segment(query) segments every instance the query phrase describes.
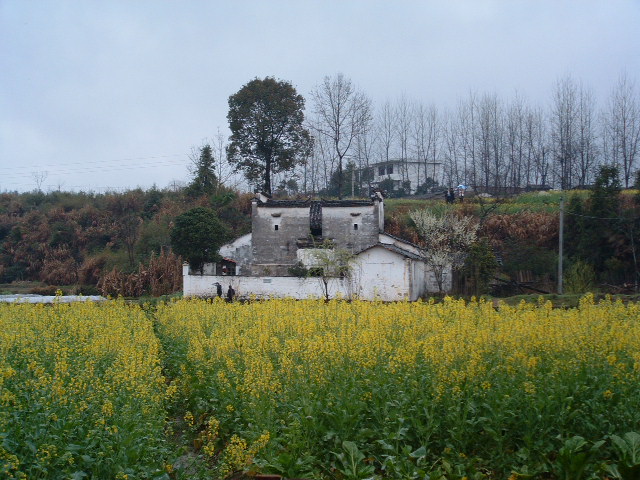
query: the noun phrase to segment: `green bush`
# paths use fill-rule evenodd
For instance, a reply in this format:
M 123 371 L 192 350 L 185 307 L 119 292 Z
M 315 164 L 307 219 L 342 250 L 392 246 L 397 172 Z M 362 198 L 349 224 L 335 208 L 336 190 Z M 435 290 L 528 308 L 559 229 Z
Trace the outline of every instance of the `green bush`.
M 589 292 L 595 292 L 597 283 L 595 270 L 594 270 L 593 266 L 585 262 L 578 260 L 571 265 L 566 274 L 564 280 L 565 288 L 565 292 L 569 294 L 577 294 Z

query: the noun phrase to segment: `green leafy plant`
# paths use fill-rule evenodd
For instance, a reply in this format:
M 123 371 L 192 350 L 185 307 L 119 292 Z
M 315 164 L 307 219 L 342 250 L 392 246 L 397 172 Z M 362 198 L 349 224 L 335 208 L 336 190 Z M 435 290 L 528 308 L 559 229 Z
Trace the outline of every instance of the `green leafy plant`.
M 607 465 L 606 472 L 614 478 L 626 480 L 636 480 L 640 479 L 640 435 L 636 432 L 628 432 L 622 437 L 615 435 L 611 435 L 611 439 L 617 459 L 617 463 L 611 465 Z
M 362 479 L 370 477 L 375 471 L 374 466 L 365 462 L 365 455 L 360 451 L 355 443 L 350 441 L 344 441 L 342 444 L 343 452 L 333 454 L 337 457 L 339 464 L 335 466 L 339 472 L 343 474 L 345 479 Z
M 299 278 L 304 278 L 308 276 L 309 276 L 309 269 L 306 268 L 302 262 L 297 262 L 297 263 L 288 269 L 289 274 L 290 274 Z
M 559 449 L 557 458 L 553 466 L 554 472 L 558 479 L 565 480 L 578 480 L 592 477 L 591 473 L 595 470 L 595 458 L 598 451 L 605 442 L 603 440 L 591 444 L 581 436 L 573 436 L 565 441 L 562 447 Z
M 489 292 L 490 283 L 498 267 L 498 263 L 491 247 L 487 239 L 482 238 L 472 244 L 469 251 L 462 270 L 463 274 L 471 280 L 474 295 L 481 295 Z

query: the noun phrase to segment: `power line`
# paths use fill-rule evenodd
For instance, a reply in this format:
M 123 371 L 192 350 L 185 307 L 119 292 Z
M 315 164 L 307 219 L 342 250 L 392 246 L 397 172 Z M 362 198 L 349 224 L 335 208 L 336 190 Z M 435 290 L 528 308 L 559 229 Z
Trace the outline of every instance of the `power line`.
M 640 219 L 640 217 L 599 217 L 580 214 L 575 213 L 566 211 L 566 214 L 578 217 L 593 219 L 602 220 L 614 220 L 631 221 L 635 221 L 639 219 Z
M 125 162 L 139 160 L 149 160 L 166 158 L 183 157 L 187 156 L 187 154 L 168 154 L 170 155 L 165 155 L 141 157 L 135 157 L 116 159 L 100 160 L 90 161 L 74 162 L 40 165 L 34 165 L 26 167 L 35 170 L 41 170 L 52 169 L 58 167 L 64 167 L 76 165 L 97 164 L 120 162 Z M 0 167 L 0 170 L 15 170 L 15 167 Z
M 123 165 L 110 167 L 97 167 L 62 170 L 47 170 L 47 173 L 51 173 L 53 175 L 66 175 L 101 172 L 109 172 L 127 170 L 131 170 L 143 168 L 185 165 L 180 161 L 166 161 L 164 162 L 154 162 L 131 165 Z M 32 177 L 33 172 L 20 172 L 22 173 L 5 174 L 1 174 L 1 178 L 17 178 Z

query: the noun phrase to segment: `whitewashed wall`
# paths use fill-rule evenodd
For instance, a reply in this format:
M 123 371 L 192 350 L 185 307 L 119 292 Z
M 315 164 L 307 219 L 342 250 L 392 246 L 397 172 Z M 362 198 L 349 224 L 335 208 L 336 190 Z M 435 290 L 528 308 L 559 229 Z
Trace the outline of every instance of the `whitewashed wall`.
M 418 186 L 425 182 L 426 178 L 430 177 L 439 182 L 442 180 L 442 164 L 438 163 L 428 162 L 426 167 L 427 171 L 425 173 L 425 166 L 424 162 L 396 160 L 392 162 L 394 173 L 390 174 L 385 173 L 380 175 L 379 171 L 380 163 L 372 165 L 374 172 L 373 182 L 378 183 L 388 179 L 398 181 L 409 180 L 411 183 L 411 192 L 414 193 Z M 383 162 L 385 167 L 385 171 L 390 162 Z
M 410 260 L 406 260 L 403 256 L 380 247 L 373 247 L 363 252 L 358 255 L 358 262 L 354 268 L 354 280 L 361 297 L 366 299 L 379 298 L 387 301 L 402 300 L 414 300 L 418 297 L 411 291 Z
M 360 253 L 353 267 L 352 278 L 348 279 L 333 278 L 329 280 L 329 298 L 340 296 L 347 298 L 357 297 L 370 300 L 379 299 L 385 301 L 417 300 L 426 293 L 433 293 L 439 291 L 434 276 L 425 266 L 423 262 L 411 259 L 386 249 L 381 246 L 377 246 Z M 225 295 L 229 285 L 233 286 L 237 296 L 242 297 L 256 296 L 260 298 L 275 297 L 288 297 L 300 299 L 313 297 L 324 298 L 323 284 L 321 278 L 312 278 L 252 276 L 235 276 L 189 275 L 189 268 L 187 264 L 183 268 L 184 296 L 215 296 L 215 282 L 221 283 Z M 451 276 L 449 271 L 445 277 L 445 290 L 451 290 Z
M 232 285 L 238 297 L 246 297 L 255 296 L 259 298 L 281 298 L 285 297 L 301 299 L 314 297 L 319 298 L 324 298 L 324 291 L 320 278 L 274 277 L 226 276 L 184 275 L 184 296 L 197 296 L 212 297 L 216 295 L 216 288 L 214 284 L 217 282 L 221 284 L 225 296 L 229 285 Z M 329 294 L 332 299 L 341 291 L 341 296 L 347 296 L 346 280 L 333 278 L 329 284 Z

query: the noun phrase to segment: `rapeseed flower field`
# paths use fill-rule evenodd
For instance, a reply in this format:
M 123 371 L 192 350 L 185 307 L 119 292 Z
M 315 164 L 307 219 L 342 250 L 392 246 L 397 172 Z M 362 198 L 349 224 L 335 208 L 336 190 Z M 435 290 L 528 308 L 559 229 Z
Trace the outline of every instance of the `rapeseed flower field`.
M 89 478 L 112 479 L 154 478 L 163 474 L 163 461 L 166 456 L 164 433 L 167 390 L 160 363 L 160 344 L 154 333 L 152 322 L 140 308 L 130 308 L 120 300 L 103 306 L 95 304 L 21 305 L 0 304 L 0 478 L 42 479 L 46 478 L 75 479 Z
M 563 458 L 584 455 L 584 469 L 596 476 L 607 462 L 613 464 L 617 459 L 613 437 L 640 430 L 640 306 L 607 301 L 597 304 L 587 295 L 576 310 L 553 309 L 550 303 L 495 307 L 490 303 L 446 299 L 443 303 L 396 303 L 275 300 L 245 304 L 226 304 L 222 302 L 184 301 L 161 307 L 157 312 L 158 332 L 167 354 L 167 366 L 183 406 L 201 426 L 215 418 L 219 439 L 236 435 L 245 440 L 246 459 L 236 459 L 236 468 L 258 468 L 291 477 L 364 478 L 506 478 L 512 475 L 541 475 L 573 478 L 572 463 L 563 464 Z M 262 448 L 250 450 L 266 433 L 271 439 Z
M 290 478 L 360 479 L 589 478 L 635 478 L 640 468 L 640 425 L 640 306 L 608 300 L 598 303 L 587 295 L 576 309 L 553 309 L 550 303 L 521 304 L 516 307 L 450 299 L 440 302 L 389 303 L 371 302 L 270 300 L 241 303 L 182 299 L 150 310 L 114 301 L 104 305 L 0 306 L 0 478 L 218 478 L 269 471 Z M 185 467 L 185 458 L 198 459 L 204 470 Z M 174 444 L 177 437 L 188 440 L 179 448 Z

